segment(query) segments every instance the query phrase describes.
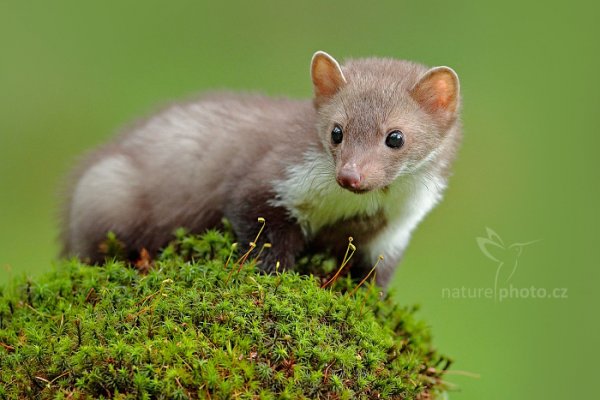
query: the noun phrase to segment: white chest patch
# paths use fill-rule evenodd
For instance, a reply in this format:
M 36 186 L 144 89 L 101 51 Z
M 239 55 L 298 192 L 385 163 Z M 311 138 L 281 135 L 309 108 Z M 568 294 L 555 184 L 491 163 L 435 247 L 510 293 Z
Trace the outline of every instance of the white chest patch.
M 306 152 L 303 164 L 288 167 L 286 178 L 272 183 L 278 197 L 270 204 L 285 207 L 301 226 L 305 235 L 310 238 L 322 228 L 338 221 L 358 216 L 371 216 L 383 211 L 388 226 L 372 239 L 365 252 L 368 258 L 375 260 L 381 254 L 396 257 L 400 256 L 408 243 L 411 233 L 416 226 L 441 198 L 442 192 L 445 187 L 445 181 L 437 177 L 428 176 L 424 173 L 401 176 L 390 186 L 386 192 L 380 191 L 356 194 L 342 188 L 336 183 L 333 161 L 329 156 L 317 150 Z
M 306 153 L 302 164 L 291 166 L 286 172 L 286 179 L 274 182 L 273 186 L 277 194 L 277 199 L 271 202 L 275 206 L 282 206 L 289 210 L 290 214 L 299 222 L 306 236 L 310 237 L 318 232 L 321 228 L 337 221 L 349 218 L 361 214 L 369 216 L 374 214 L 380 210 L 382 200 L 380 194 L 376 193 L 355 194 L 340 187 L 335 180 L 335 171 L 332 160 L 321 152 L 314 150 Z

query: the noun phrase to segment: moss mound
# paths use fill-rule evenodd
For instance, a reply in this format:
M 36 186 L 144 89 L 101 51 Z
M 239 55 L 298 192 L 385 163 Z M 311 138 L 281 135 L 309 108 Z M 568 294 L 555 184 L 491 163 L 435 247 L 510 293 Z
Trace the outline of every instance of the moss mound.
M 321 289 L 321 278 L 288 272 L 267 276 L 256 273 L 253 260 L 239 267 L 227 261 L 231 252 L 231 235 L 212 231 L 200 237 L 179 235 L 145 275 L 116 261 L 97 267 L 90 267 L 74 260 L 61 263 L 54 271 L 35 281 L 23 279 L 0 291 L 0 398 L 166 398 L 317 399 L 430 398 L 441 390 L 441 377 L 449 362 L 432 350 L 428 330 L 413 317 L 413 310 L 400 307 L 387 298 L 382 299 L 377 287 L 367 284 L 354 293 L 348 291 L 357 285 L 347 278 L 339 279 L 331 289 Z M 314 259 L 304 263 L 326 268 L 328 261 Z

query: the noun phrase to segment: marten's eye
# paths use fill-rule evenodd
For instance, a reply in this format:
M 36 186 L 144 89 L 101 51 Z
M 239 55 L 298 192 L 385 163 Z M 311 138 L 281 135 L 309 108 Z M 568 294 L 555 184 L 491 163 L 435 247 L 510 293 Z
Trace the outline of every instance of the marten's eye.
M 343 133 L 342 128 L 338 125 L 336 124 L 332 130 L 331 134 L 332 142 L 335 144 L 340 144 L 342 141 L 343 137 Z
M 402 132 L 398 130 L 393 130 L 395 131 L 390 132 L 387 137 L 385 142 L 388 147 L 395 148 L 399 148 L 403 146 L 405 141 L 404 136 Z

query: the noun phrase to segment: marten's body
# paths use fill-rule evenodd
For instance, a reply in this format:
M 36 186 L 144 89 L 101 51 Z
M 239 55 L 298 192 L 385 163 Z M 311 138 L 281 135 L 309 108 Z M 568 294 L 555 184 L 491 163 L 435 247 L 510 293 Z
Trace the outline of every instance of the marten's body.
M 241 244 L 251 242 L 259 228 L 257 217 L 265 217 L 267 224 L 261 239 L 273 245 L 262 257 L 261 267 L 271 271 L 278 260 L 284 268 L 291 268 L 297 255 L 308 248 L 328 248 L 342 254 L 349 236 L 353 236 L 360 255 L 355 257 L 354 275 L 361 275 L 383 254 L 384 260 L 378 268 L 378 282 L 385 285 L 399 260 L 416 225 L 440 199 L 460 136 L 458 120 L 458 83 L 455 73 L 444 67 L 430 70 L 420 65 L 402 61 L 373 59 L 351 61 L 342 68 L 329 55 L 318 52 L 313 59 L 312 74 L 315 91 L 315 101 L 297 101 L 253 95 L 220 94 L 208 95 L 196 101 L 173 105 L 146 120 L 91 155 L 77 173 L 67 209 L 64 230 L 64 253 L 99 262 L 102 257 L 100 245 L 110 230 L 133 252 L 146 248 L 152 255 L 168 242 L 176 228 L 184 227 L 193 232 L 200 232 L 218 225 L 224 216 L 230 220 Z

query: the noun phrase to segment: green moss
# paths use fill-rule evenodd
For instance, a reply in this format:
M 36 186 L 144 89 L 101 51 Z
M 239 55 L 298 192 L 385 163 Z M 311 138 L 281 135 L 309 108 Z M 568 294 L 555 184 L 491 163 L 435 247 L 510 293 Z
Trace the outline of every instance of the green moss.
M 231 235 L 211 231 L 201 237 L 187 236 L 181 232 L 145 276 L 115 260 L 97 268 L 84 265 L 75 260 L 62 262 L 50 273 L 34 281 L 23 279 L 0 291 L 0 398 L 167 398 L 318 399 L 426 398 L 441 390 L 441 376 L 449 361 L 432 350 L 428 330 L 414 318 L 412 310 L 395 305 L 389 297 L 382 299 L 378 289 L 370 284 L 364 285 L 351 297 L 347 291 L 356 285 L 348 278 L 339 279 L 332 289 L 320 289 L 321 278 L 288 272 L 270 276 L 258 274 L 252 262 L 245 264 L 237 274 L 237 266 L 225 264 L 231 249 Z M 303 261 L 308 265 L 318 260 L 322 267 L 331 269 L 331 261 L 318 258 Z

